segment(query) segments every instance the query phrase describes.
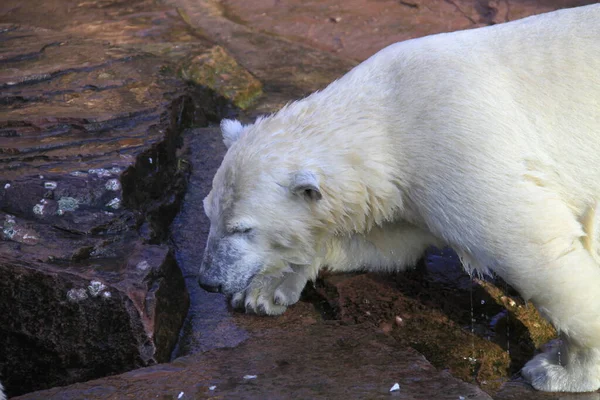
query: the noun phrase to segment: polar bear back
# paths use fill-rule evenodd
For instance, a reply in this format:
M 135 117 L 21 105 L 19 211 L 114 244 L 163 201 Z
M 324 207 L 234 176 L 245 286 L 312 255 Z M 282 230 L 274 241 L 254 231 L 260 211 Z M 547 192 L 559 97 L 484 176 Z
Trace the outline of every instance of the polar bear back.
M 365 117 L 387 122 L 385 133 L 392 136 L 400 162 L 407 162 L 400 169 L 410 176 L 430 176 L 441 169 L 453 169 L 460 174 L 492 180 L 497 179 L 498 167 L 513 177 L 524 177 L 560 195 L 580 215 L 600 198 L 600 25 L 600 4 L 531 17 L 510 23 L 480 29 L 441 34 L 394 44 L 381 51 L 326 89 L 346 107 L 345 97 L 352 97 L 358 113 L 371 113 Z M 333 100 L 328 98 L 329 104 L 322 109 L 331 112 Z M 461 160 L 461 165 L 453 165 L 450 159 Z M 485 169 L 495 164 L 487 176 Z M 508 186 L 518 182 L 503 180 Z M 345 135 L 362 133 L 345 131 Z M 435 160 L 447 165 L 436 165 Z M 358 86 L 362 93 L 355 93 Z

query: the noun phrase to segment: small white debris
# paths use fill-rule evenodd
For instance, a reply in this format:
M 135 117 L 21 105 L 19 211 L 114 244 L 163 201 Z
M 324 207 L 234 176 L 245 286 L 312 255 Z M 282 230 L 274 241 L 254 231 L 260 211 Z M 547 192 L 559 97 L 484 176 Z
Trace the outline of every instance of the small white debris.
M 56 189 L 57 186 L 57 182 L 52 181 L 48 181 L 44 183 L 44 188 L 47 189 L 52 190 Z
M 33 235 L 28 234 L 24 234 L 23 237 L 24 240 L 29 240 L 27 239 L 36 240 L 37 238 L 37 237 Z
M 91 281 L 89 287 L 88 285 L 88 290 L 91 296 L 93 297 L 97 297 L 100 293 L 106 289 L 106 287 L 102 282 L 98 281 Z
M 391 392 L 399 391 L 400 390 L 400 386 L 399 383 L 395 383 L 390 389 L 390 393 Z
M 44 179 L 44 176 L 43 175 L 39 175 L 39 179 Z
M 396 316 L 395 318 L 395 322 L 397 326 L 399 326 L 403 324 L 404 323 L 403 319 L 399 316 Z
M 150 158 L 148 159 L 150 164 L 153 164 L 153 160 L 152 157 L 148 157 Z
M 103 292 L 102 293 L 102 297 L 106 299 L 111 298 L 111 292 L 105 291 Z
M 71 289 L 67 292 L 67 296 L 68 300 L 76 302 L 86 299 L 88 297 L 87 293 L 85 289 Z
M 83 176 L 87 176 L 88 174 L 86 172 L 80 171 L 74 171 L 70 173 L 70 175 L 78 177 Z
M 213 391 L 218 387 L 214 385 L 213 386 L 209 386 L 209 388 L 207 388 L 211 391 Z
M 119 180 L 117 179 L 111 179 L 107 181 L 105 185 L 105 188 L 110 191 L 117 191 L 121 189 L 121 184 Z
M 5 190 L 10 188 L 11 186 L 11 184 L 10 183 L 6 183 L 4 186 L 4 188 Z
M 113 199 L 109 201 L 106 205 L 106 207 L 110 207 L 114 209 L 116 209 L 120 208 L 121 199 L 117 198 L 113 198 Z
M 465 400 L 465 397 L 463 396 L 459 396 L 459 400 Z
M 180 399 L 184 396 L 184 392 L 183 391 L 179 393 L 178 398 L 179 399 Z
M 16 223 L 15 216 L 8 214 L 6 214 L 5 219 L 7 223 L 12 224 Z
M 245 375 L 243 378 L 243 379 L 248 380 L 256 379 L 257 377 L 257 375 Z
M 137 269 L 143 271 L 147 270 L 150 266 L 148 262 L 145 260 L 140 262 L 136 265 L 136 267 Z
M 115 167 L 111 168 L 110 172 L 115 175 L 119 175 L 120 174 L 122 170 L 118 167 Z

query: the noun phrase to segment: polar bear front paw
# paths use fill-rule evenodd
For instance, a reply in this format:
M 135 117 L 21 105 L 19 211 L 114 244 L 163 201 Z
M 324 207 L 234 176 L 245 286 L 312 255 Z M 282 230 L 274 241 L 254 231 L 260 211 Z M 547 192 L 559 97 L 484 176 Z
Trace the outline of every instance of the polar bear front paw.
M 600 388 L 600 376 L 598 373 L 598 365 L 593 362 L 590 358 L 596 358 L 588 354 L 573 355 L 566 357 L 561 357 L 560 351 L 558 345 L 550 351 L 537 355 L 524 366 L 521 373 L 526 380 L 537 390 L 551 392 L 589 392 L 594 391 Z
M 308 279 L 301 273 L 292 272 L 286 274 L 282 277 L 262 276 L 258 276 L 254 278 L 249 286 L 245 291 L 236 293 L 231 300 L 231 305 L 237 309 L 244 309 L 248 313 L 254 313 L 260 315 L 280 315 L 291 305 L 299 301 L 301 293 Z

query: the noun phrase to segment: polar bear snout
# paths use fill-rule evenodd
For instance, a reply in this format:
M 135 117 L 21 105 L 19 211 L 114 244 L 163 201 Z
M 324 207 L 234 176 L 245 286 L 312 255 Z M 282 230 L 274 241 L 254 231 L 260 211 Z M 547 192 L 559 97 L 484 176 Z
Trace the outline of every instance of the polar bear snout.
M 209 292 L 222 292 L 222 287 L 221 283 L 217 281 L 216 277 L 211 274 L 212 257 L 209 251 L 206 249 L 202 263 L 199 270 L 199 274 L 198 283 L 201 288 Z
M 206 291 L 209 292 L 217 293 L 221 292 L 221 285 L 213 283 L 212 282 L 208 283 L 201 276 L 198 282 L 200 287 Z
M 209 238 L 201 265 L 198 272 L 198 283 L 204 289 L 210 292 L 219 292 L 228 295 L 232 295 L 244 290 L 249 284 L 251 279 L 259 272 L 262 266 L 262 260 L 257 257 L 254 253 L 249 251 L 247 243 L 235 235 L 231 235 L 220 237 L 218 234 L 216 238 Z

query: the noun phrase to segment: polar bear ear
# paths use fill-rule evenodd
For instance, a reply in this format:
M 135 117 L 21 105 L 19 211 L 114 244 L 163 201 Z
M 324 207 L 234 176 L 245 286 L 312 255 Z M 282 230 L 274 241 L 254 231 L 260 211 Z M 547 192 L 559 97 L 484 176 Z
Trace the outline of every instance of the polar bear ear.
M 223 119 L 220 124 L 221 129 L 223 137 L 223 141 L 227 148 L 230 148 L 233 143 L 238 140 L 245 127 L 237 120 L 227 119 Z
M 302 196 L 313 201 L 317 201 L 322 199 L 322 195 L 319 186 L 319 181 L 317 175 L 310 171 L 297 171 L 292 177 L 290 188 L 291 192 L 298 196 Z

